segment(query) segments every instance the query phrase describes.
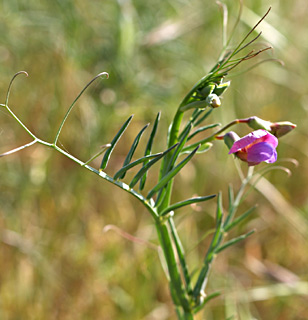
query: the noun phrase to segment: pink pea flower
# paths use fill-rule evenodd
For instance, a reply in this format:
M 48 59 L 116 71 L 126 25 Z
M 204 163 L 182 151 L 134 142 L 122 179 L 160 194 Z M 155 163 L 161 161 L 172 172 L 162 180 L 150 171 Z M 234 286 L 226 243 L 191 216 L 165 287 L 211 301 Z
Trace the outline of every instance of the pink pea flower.
M 271 163 L 275 162 L 277 159 L 277 155 L 276 148 L 278 144 L 278 140 L 276 137 L 265 130 L 261 129 L 254 131 L 243 137 L 235 141 L 230 150 L 229 154 L 233 153 L 239 158 L 243 161 L 247 162 L 249 166 L 254 166 L 262 162 Z

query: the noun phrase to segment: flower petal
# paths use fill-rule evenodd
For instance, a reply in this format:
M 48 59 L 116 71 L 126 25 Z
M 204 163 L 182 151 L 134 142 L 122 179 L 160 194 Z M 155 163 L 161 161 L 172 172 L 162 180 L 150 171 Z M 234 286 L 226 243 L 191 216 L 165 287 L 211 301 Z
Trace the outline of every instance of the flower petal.
M 270 162 L 268 161 L 274 162 L 276 161 L 275 152 L 276 154 L 275 148 L 270 144 L 266 142 L 260 142 L 253 145 L 248 149 L 247 160 L 249 162 L 260 162 L 265 161 Z
M 229 154 L 235 153 L 236 152 L 243 148 L 244 148 L 253 143 L 257 141 L 256 140 L 264 138 L 265 139 L 269 139 L 265 136 L 267 136 L 268 132 L 262 129 L 260 129 L 255 131 L 254 131 L 243 137 L 239 140 L 235 142 L 229 152 Z
M 277 153 L 275 149 L 274 152 L 271 158 L 265 161 L 265 162 L 270 163 L 276 162 L 277 158 Z
M 270 144 L 275 148 L 276 148 L 278 144 L 278 140 L 275 136 L 268 132 L 267 133 L 267 134 L 260 139 L 264 142 L 266 142 Z

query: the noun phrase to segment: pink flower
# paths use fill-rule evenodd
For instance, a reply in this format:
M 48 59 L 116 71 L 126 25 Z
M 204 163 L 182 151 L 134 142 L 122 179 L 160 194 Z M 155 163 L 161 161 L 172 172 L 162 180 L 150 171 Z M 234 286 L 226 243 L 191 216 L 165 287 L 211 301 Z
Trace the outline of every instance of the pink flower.
M 276 137 L 265 130 L 260 129 L 255 131 L 254 131 L 247 135 L 234 142 L 234 143 L 229 152 L 229 155 L 233 153 L 239 158 L 243 161 L 247 162 L 249 166 L 253 166 L 258 164 L 261 162 L 274 163 L 277 159 L 277 155 L 276 148 L 278 144 L 278 140 Z

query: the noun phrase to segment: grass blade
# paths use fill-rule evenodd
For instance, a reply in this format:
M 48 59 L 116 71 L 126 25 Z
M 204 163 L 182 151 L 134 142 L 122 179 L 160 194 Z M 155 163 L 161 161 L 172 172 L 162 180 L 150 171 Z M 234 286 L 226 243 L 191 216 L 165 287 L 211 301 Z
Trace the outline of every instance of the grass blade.
M 170 171 L 159 181 L 155 187 L 151 189 L 146 198 L 148 199 L 150 198 L 168 183 L 184 166 L 188 163 L 198 150 L 199 146 L 197 146 L 186 158 Z
M 104 170 L 106 168 L 112 152 L 114 149 L 117 143 L 128 126 L 133 116 L 133 115 L 128 118 L 128 119 L 122 126 L 111 142 L 110 144 L 111 144 L 110 148 L 107 150 L 103 158 L 100 168 L 100 170 Z

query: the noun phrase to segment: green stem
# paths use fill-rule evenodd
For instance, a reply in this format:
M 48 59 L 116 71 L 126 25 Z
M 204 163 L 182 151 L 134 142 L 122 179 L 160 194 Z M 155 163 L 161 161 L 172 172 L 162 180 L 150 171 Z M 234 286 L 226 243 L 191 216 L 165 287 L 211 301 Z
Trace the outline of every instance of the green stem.
M 214 133 L 210 136 L 199 141 L 184 148 L 183 149 L 182 151 L 184 152 L 188 150 L 190 150 L 198 146 L 198 145 L 202 145 L 207 142 L 210 142 L 214 140 L 223 132 L 232 126 L 236 124 L 243 123 L 247 123 L 247 119 L 235 119 Z
M 169 225 L 173 239 L 173 241 L 174 241 L 181 266 L 184 279 L 185 280 L 186 290 L 188 293 L 192 293 L 191 281 L 186 262 L 185 257 L 184 249 L 181 242 L 176 229 L 173 219 L 170 217 L 168 220 Z
M 176 309 L 176 313 L 179 320 L 193 320 L 194 318 L 193 313 L 188 313 L 184 311 L 183 313 L 182 309 L 177 307 Z
M 168 147 L 170 147 L 178 142 L 178 139 L 180 127 L 183 117 L 184 113 L 181 111 L 180 110 L 180 106 L 173 120 L 170 132 L 168 144 Z
M 170 284 L 171 290 L 175 294 L 172 294 L 173 301 L 177 308 L 181 307 L 185 312 L 190 313 L 190 305 L 184 289 L 182 283 L 181 275 L 179 271 L 177 262 L 175 254 L 173 247 L 172 240 L 167 226 L 165 221 L 161 221 L 156 223 L 156 227 L 158 236 L 166 261 L 168 267 L 168 271 L 170 279 Z
M 224 227 L 228 226 L 232 221 L 239 205 L 247 185 L 251 179 L 252 175 L 253 175 L 254 167 L 249 167 L 247 175 L 245 179 L 243 180 L 239 190 L 234 201 L 227 217 L 224 223 Z
M 55 144 L 44 141 L 35 137 L 34 141 L 41 144 L 54 149 L 65 156 L 81 166 L 94 173 L 100 177 L 125 191 L 129 193 L 139 200 L 147 209 L 153 218 L 156 222 L 159 221 L 159 217 L 157 212 L 155 208 L 153 207 L 153 203 L 142 196 L 142 195 L 131 188 L 125 183 L 115 180 L 104 172 L 105 171 L 100 171 L 88 165 L 84 162 L 75 157 L 62 149 L 56 145 Z
M 8 106 L 7 104 L 5 105 L 0 104 L 2 105 L 0 106 L 4 106 L 11 115 L 24 130 L 35 140 L 37 139 L 35 135 L 25 126 L 22 122 L 14 113 Z
M 158 236 L 162 247 L 167 265 L 170 278 L 170 287 L 173 300 L 179 320 L 193 320 L 193 312 L 191 311 L 189 302 L 187 298 L 188 291 L 191 290 L 189 277 L 183 250 L 179 239 L 175 231 L 174 225 L 170 218 L 168 222 L 171 229 L 171 234 L 165 224 L 156 224 Z M 174 117 L 170 130 L 168 138 L 168 148 L 178 143 L 180 127 L 184 113 L 179 109 L 187 103 L 193 91 L 193 88 L 190 93 L 188 93 L 180 105 Z M 169 206 L 172 192 L 173 178 L 167 185 L 161 196 L 163 197 L 163 201 L 159 205 L 157 211 L 159 215 Z M 159 179 L 161 179 L 166 172 L 166 171 L 172 158 L 172 151 L 164 159 L 161 166 Z M 186 286 L 186 288 L 183 287 L 183 282 L 176 258 L 175 251 L 176 250 L 181 264 Z M 174 250 L 173 241 L 176 248 Z

